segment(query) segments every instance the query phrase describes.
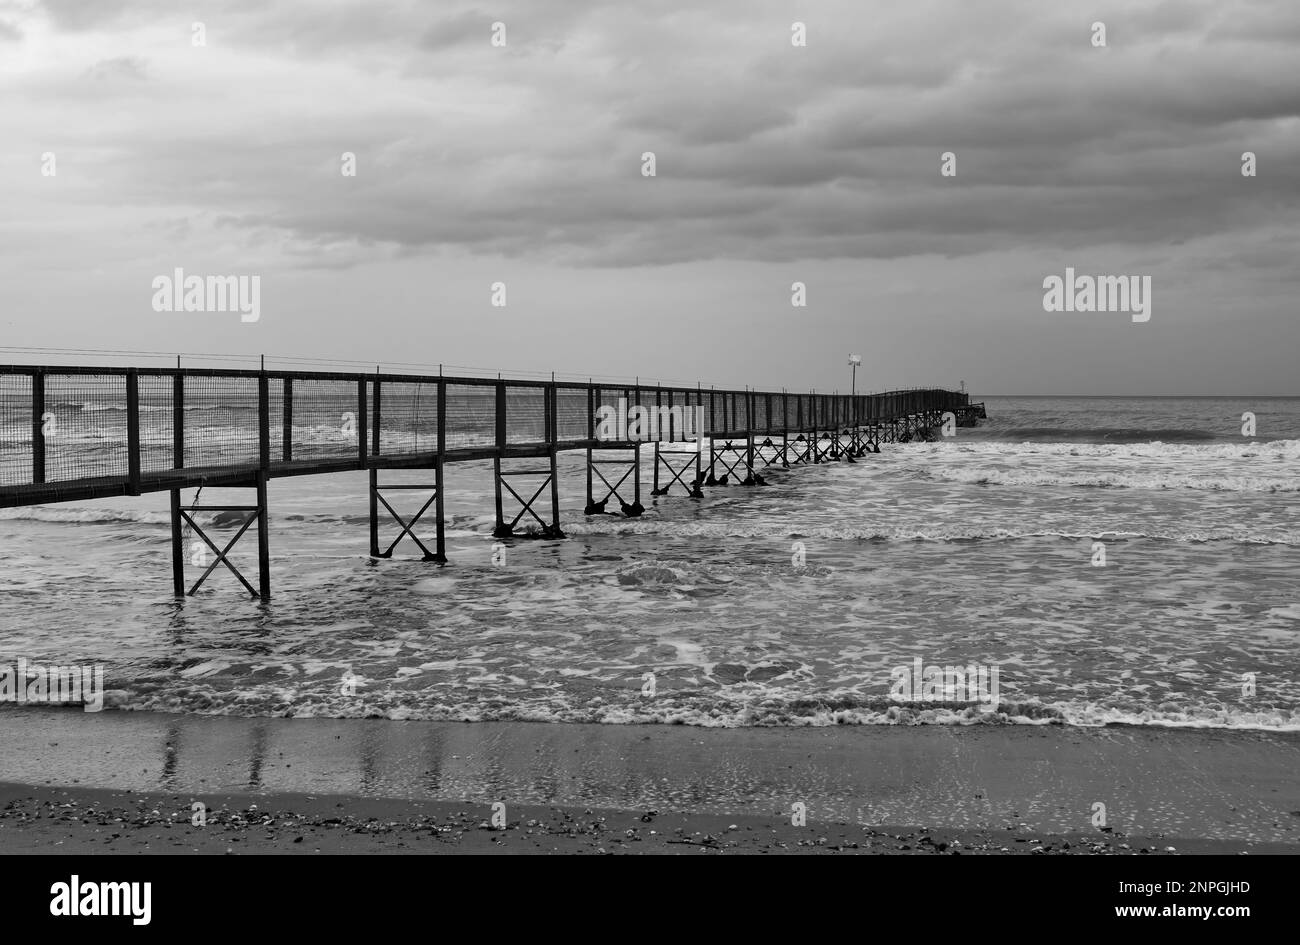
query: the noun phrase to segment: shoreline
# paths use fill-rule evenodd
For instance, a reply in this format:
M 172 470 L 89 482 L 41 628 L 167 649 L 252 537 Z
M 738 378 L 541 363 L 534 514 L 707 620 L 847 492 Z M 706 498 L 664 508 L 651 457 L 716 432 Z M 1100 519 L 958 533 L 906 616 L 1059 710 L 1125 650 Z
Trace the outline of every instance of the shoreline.
M 1109 852 L 1300 853 L 1300 734 L 1212 730 L 998 726 L 945 726 L 736 729 L 497 722 L 481 723 L 192 716 L 30 709 L 0 711 L 0 741 L 8 750 L 0 767 L 0 852 L 697 852 Z M 205 828 L 189 826 L 191 805 L 197 801 L 213 814 Z M 495 801 L 505 804 L 507 830 L 487 828 Z M 791 825 L 794 804 L 804 804 L 807 827 Z M 1106 828 L 1095 822 L 1103 804 Z

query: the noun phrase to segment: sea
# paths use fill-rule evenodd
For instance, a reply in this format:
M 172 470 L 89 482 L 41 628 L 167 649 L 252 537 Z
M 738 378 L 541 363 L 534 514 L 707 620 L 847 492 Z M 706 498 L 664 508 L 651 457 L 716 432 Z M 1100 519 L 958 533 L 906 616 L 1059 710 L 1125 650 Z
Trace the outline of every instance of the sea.
M 384 561 L 368 556 L 368 479 L 360 472 L 272 480 L 269 489 L 272 598 L 257 602 L 220 566 L 194 597 L 172 597 L 168 494 L 0 510 L 0 664 L 102 665 L 108 711 L 269 716 L 752 726 L 911 725 L 1131 725 L 1280 730 L 1300 729 L 1300 398 L 973 397 L 986 403 L 988 420 L 933 443 L 888 444 L 855 462 L 760 468 L 766 485 L 708 488 L 704 498 L 650 496 L 651 462 L 643 463 L 643 517 L 585 516 L 585 453 L 559 455 L 562 540 L 495 540 L 491 462 L 449 465 L 445 498 L 448 565 L 427 564 L 408 538 Z M 997 683 L 997 691 L 911 686 L 923 676 L 951 681 L 956 666 Z M 256 542 L 250 533 L 235 546 L 230 559 L 256 585 Z M 429 497 L 418 489 L 385 493 L 405 519 Z M 246 492 L 208 488 L 197 504 L 244 504 Z M 430 472 L 391 471 L 382 482 L 425 484 Z M 386 517 L 380 536 L 385 547 L 400 528 Z M 234 531 L 212 525 L 209 532 L 224 545 Z M 428 545 L 432 522 L 414 528 Z

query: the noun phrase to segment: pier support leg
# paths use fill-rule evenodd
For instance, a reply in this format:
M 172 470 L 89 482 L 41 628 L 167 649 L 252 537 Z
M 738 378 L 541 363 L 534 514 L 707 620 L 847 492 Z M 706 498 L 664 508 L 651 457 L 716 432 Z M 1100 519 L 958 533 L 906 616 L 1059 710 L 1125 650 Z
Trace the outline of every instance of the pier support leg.
M 674 485 L 681 485 L 691 497 L 703 497 L 699 487 L 700 452 L 698 448 L 688 454 L 678 451 L 665 451 L 660 448 L 660 444 L 656 441 L 654 445 L 654 472 L 652 494 L 657 497 L 669 495 Z M 686 461 L 679 466 L 675 466 L 669 458 L 674 456 L 686 456 Z M 684 478 L 694 468 L 695 472 L 695 480 L 689 482 Z M 660 465 L 666 470 L 667 475 L 663 481 L 660 477 Z
M 552 537 L 560 538 L 564 537 L 560 527 L 560 513 L 558 489 L 558 466 L 557 449 L 552 448 L 549 455 L 550 463 L 551 504 L 552 516 Z
M 692 484 L 690 494 L 692 498 L 703 498 L 702 486 L 703 482 L 702 461 L 703 459 L 702 440 L 696 442 L 695 459 L 695 478 Z M 701 432 L 700 437 L 704 436 Z
M 506 529 L 503 512 L 501 462 L 499 454 L 493 458 L 494 467 L 495 501 L 496 524 L 493 533 L 495 537 L 509 537 L 510 532 L 505 532 L 504 536 L 500 534 Z
M 798 433 L 792 442 L 787 439 L 786 450 L 787 460 L 792 453 L 794 459 L 789 461 L 789 465 L 805 464 L 809 462 L 811 445 L 810 441 L 805 433 Z
M 435 479 L 436 491 L 435 501 L 436 531 L 435 558 L 440 563 L 447 563 L 444 530 L 445 520 L 444 497 L 444 460 L 440 454 L 437 462 Z
M 185 551 L 182 533 L 182 520 L 180 510 L 180 489 L 170 490 L 171 515 L 172 563 L 174 594 L 179 597 L 185 596 Z
M 500 458 L 496 458 L 494 467 L 496 484 L 497 524 L 493 533 L 494 538 L 515 537 L 515 528 L 527 514 L 540 526 L 541 538 L 558 539 L 566 537 L 559 526 L 558 473 L 555 449 L 550 449 L 549 454 L 549 468 L 502 471 L 500 467 Z M 509 484 L 507 476 L 545 477 L 540 484 L 527 500 Z M 519 513 L 509 522 L 505 522 L 502 507 L 502 489 L 510 493 L 521 507 Z M 551 493 L 551 521 L 547 522 L 538 515 L 534 507 L 549 485 Z
M 637 516 L 645 509 L 640 501 L 641 483 L 641 443 L 636 443 L 634 450 L 634 471 L 633 475 L 634 493 L 633 507 L 636 511 Z
M 586 504 L 584 510 L 585 515 L 597 514 L 604 511 L 604 504 L 603 500 L 598 506 L 594 499 L 593 490 L 593 449 L 589 446 L 586 450 Z
M 705 484 L 725 487 L 729 485 L 729 477 L 739 483 L 753 485 L 752 468 L 748 465 L 752 460 L 752 442 L 747 442 L 745 446 L 735 446 L 732 439 L 725 439 L 720 449 L 712 450 L 712 459 L 726 471 L 715 479 L 711 472 Z M 734 455 L 734 460 L 728 461 L 728 454 Z M 745 474 L 742 479 L 742 466 Z
M 181 505 L 180 490 L 171 490 L 173 577 L 174 590 L 180 595 L 192 597 L 221 563 L 235 576 L 252 597 L 266 600 L 270 598 L 269 541 L 269 527 L 267 493 L 267 478 L 264 472 L 259 472 L 251 486 L 256 492 L 256 505 L 193 506 L 187 509 Z M 254 588 L 229 559 L 228 555 L 240 539 L 255 523 L 257 527 L 258 551 L 258 588 Z M 186 551 L 182 523 L 212 551 L 215 557 L 189 590 L 185 590 L 185 571 Z M 244 513 L 235 533 L 221 549 L 194 519 L 195 512 Z
M 588 501 L 584 511 L 585 515 L 605 514 L 608 501 L 612 497 L 618 500 L 622 513 L 628 517 L 638 517 L 645 511 L 639 500 L 640 486 L 639 448 L 627 447 L 635 454 L 628 460 L 595 460 L 588 454 Z M 626 466 L 621 474 L 612 484 L 600 469 L 602 465 L 606 466 L 613 465 Z M 619 490 L 629 478 L 633 478 L 633 501 L 629 503 L 625 501 Z M 595 501 L 592 489 L 595 479 L 599 479 L 605 490 L 604 496 L 599 501 Z M 612 447 L 607 451 L 612 451 L 617 448 Z
M 380 557 L 378 530 L 378 472 L 377 468 L 370 468 L 369 473 L 369 513 L 370 557 Z
M 435 467 L 435 484 L 401 484 L 379 485 L 377 469 L 371 469 L 370 503 L 371 511 L 370 527 L 371 543 L 370 556 L 378 558 L 391 558 L 395 549 L 402 539 L 409 536 L 421 551 L 423 561 L 442 564 L 446 562 L 445 548 L 443 496 L 443 467 L 440 459 Z M 409 521 L 403 518 L 382 494 L 386 491 L 428 491 L 432 493 Z M 401 529 L 397 536 L 384 550 L 380 550 L 378 536 L 379 531 L 378 508 L 380 503 Z M 435 538 L 433 551 L 428 548 L 414 530 L 431 506 L 435 506 Z
M 270 583 L 270 572 L 269 531 L 267 491 L 267 473 L 263 470 L 258 473 L 257 481 L 258 531 L 259 597 L 264 601 L 271 597 Z

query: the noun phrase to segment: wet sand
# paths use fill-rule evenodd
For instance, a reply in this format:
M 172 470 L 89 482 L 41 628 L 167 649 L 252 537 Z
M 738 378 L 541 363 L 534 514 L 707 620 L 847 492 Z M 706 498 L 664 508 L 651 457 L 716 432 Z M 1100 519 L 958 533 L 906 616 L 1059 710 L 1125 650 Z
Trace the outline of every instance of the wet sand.
M 40 709 L 0 709 L 0 852 L 479 852 L 1027 853 L 1300 852 L 1300 735 L 1243 731 L 1002 726 L 709 729 L 681 727 L 242 718 Z M 206 826 L 190 824 L 195 802 L 206 810 Z M 504 830 L 492 825 L 493 803 L 503 804 Z M 807 825 L 790 822 L 801 809 Z M 1095 822 L 1104 804 L 1105 828 Z

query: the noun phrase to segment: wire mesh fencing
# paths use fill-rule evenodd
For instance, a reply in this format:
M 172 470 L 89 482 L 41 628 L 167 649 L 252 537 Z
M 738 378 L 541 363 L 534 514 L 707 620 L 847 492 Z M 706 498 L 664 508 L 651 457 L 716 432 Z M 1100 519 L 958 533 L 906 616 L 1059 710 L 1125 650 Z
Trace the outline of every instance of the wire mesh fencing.
M 21 485 L 32 482 L 33 472 L 32 376 L 16 374 L 0 374 L 0 487 Z

